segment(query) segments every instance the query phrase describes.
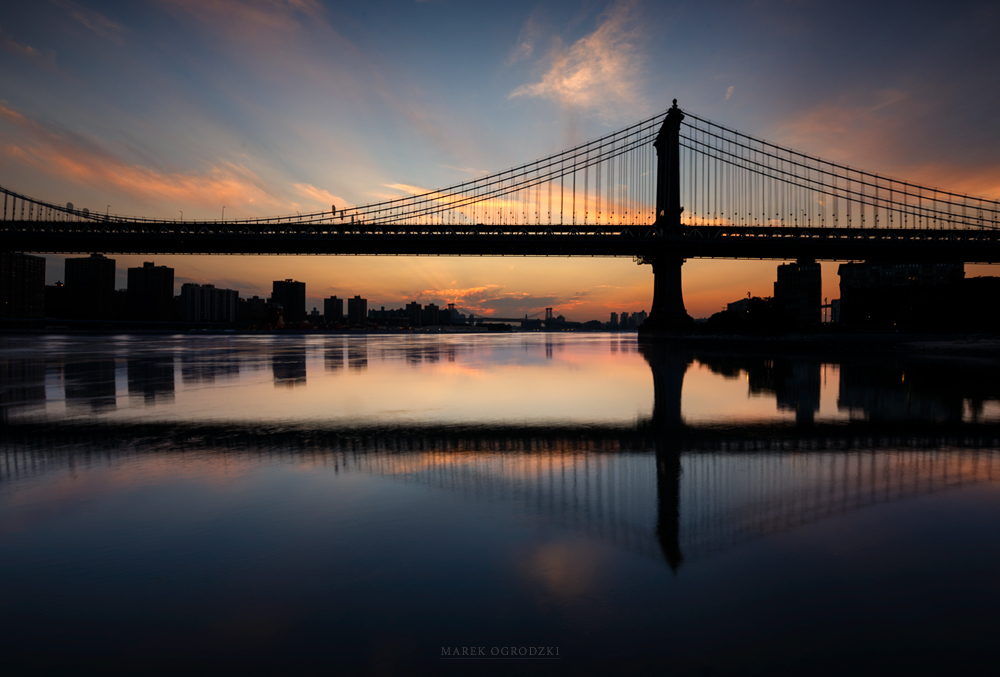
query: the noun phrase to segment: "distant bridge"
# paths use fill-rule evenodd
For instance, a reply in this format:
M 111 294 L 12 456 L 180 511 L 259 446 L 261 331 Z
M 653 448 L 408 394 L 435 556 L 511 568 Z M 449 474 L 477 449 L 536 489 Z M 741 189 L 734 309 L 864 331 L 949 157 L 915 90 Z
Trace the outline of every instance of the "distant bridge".
M 686 318 L 681 290 L 681 265 L 685 259 L 702 257 L 840 260 L 868 259 L 907 262 L 1000 262 L 1000 202 L 931 188 L 857 169 L 791 150 L 682 112 L 675 104 L 670 110 L 596 140 L 520 166 L 441 189 L 366 205 L 276 217 L 223 220 L 178 220 L 105 214 L 34 199 L 5 188 L 0 250 L 55 253 L 180 254 L 316 254 L 518 256 L 625 256 L 653 265 L 656 280 L 649 326 L 666 328 Z

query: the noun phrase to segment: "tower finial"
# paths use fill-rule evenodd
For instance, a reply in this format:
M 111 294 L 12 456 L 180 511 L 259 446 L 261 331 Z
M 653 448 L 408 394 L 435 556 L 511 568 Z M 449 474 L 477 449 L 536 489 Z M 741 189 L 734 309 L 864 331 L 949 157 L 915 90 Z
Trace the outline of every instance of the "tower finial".
M 673 99 L 673 108 L 677 108 L 677 99 Z

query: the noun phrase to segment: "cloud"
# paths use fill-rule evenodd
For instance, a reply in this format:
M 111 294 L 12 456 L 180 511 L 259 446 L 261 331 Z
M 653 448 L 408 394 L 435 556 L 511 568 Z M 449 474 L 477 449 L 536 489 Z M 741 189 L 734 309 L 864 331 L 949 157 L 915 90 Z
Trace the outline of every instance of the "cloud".
M 122 25 L 107 18 L 95 10 L 83 7 L 71 0 L 49 0 L 54 4 L 66 10 L 74 19 L 100 36 L 121 45 L 123 41 L 122 34 L 125 30 Z
M 307 199 L 324 208 L 339 205 L 338 209 L 342 209 L 349 205 L 347 201 L 324 190 L 305 183 L 297 183 L 292 186 L 295 191 Z
M 537 21 L 532 15 L 526 22 L 519 34 L 515 46 L 511 51 L 504 65 L 510 66 L 519 61 L 527 59 L 533 55 L 536 42 L 541 36 L 541 31 Z
M 641 32 L 634 1 L 618 1 L 602 17 L 597 29 L 568 46 L 558 40 L 546 58 L 547 68 L 538 82 L 523 85 L 510 93 L 508 98 L 529 97 L 550 99 L 563 107 L 593 111 L 606 120 L 617 118 L 625 111 L 631 118 L 647 106 L 639 76 L 643 63 L 640 47 Z
M 213 208 L 225 204 L 232 209 L 261 214 L 263 210 L 286 210 L 294 206 L 271 190 L 259 176 L 244 166 L 228 162 L 219 162 L 200 172 L 166 172 L 121 161 L 91 141 L 68 132 L 49 129 L 0 103 L 0 119 L 15 126 L 19 131 L 15 141 L 3 146 L 3 156 L 52 176 L 78 184 L 101 189 L 113 188 L 124 194 L 146 202 L 155 201 Z
M 562 307 L 568 302 L 555 296 L 536 296 L 529 292 L 517 291 L 506 291 L 503 285 L 487 285 L 463 288 L 425 289 L 417 291 L 404 291 L 400 293 L 401 298 L 414 300 L 423 303 L 455 304 L 463 312 L 470 312 L 482 317 L 505 317 L 529 315 L 538 315 L 547 307 Z
M 453 126 L 444 121 L 440 110 L 429 110 L 423 102 L 425 94 L 400 75 L 398 64 L 386 64 L 370 49 L 360 47 L 335 28 L 330 12 L 318 0 L 158 0 L 170 12 L 192 21 L 213 44 L 225 43 L 241 66 L 269 76 L 279 86 L 307 81 L 318 91 L 335 92 L 338 100 L 368 102 L 372 98 L 407 122 L 429 141 L 453 156 L 462 148 Z
M 774 133 L 777 142 L 801 151 L 855 167 L 928 186 L 995 199 L 1000 197 L 1000 166 L 992 153 L 981 153 L 974 147 L 950 145 L 945 135 L 928 135 L 927 121 L 939 118 L 942 104 L 918 93 L 895 89 L 873 89 L 845 93 L 831 101 L 819 103 L 780 121 Z
M 159 0 L 166 6 L 187 14 L 232 38 L 253 39 L 273 37 L 281 33 L 297 32 L 304 27 L 306 18 L 310 25 L 320 24 L 323 28 L 329 28 L 322 5 L 315 0 Z
M 53 52 L 44 53 L 37 49 L 29 45 L 17 42 L 12 36 L 4 31 L 0 27 L 0 48 L 9 53 L 38 62 L 46 66 L 55 66 L 55 57 Z
M 725 100 L 729 100 L 731 97 L 734 91 L 735 87 L 732 85 L 728 87 L 726 91 Z

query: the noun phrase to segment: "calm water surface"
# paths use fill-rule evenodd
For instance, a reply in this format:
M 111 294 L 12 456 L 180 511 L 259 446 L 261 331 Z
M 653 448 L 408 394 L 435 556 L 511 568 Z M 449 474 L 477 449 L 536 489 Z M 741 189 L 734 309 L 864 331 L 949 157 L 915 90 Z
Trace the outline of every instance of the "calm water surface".
M 772 355 L 679 353 L 638 344 L 634 336 L 517 334 L 490 336 L 137 336 L 0 338 L 0 674 L 401 674 L 971 674 L 994 657 L 1000 587 L 1000 368 L 995 363 L 876 358 L 847 361 Z

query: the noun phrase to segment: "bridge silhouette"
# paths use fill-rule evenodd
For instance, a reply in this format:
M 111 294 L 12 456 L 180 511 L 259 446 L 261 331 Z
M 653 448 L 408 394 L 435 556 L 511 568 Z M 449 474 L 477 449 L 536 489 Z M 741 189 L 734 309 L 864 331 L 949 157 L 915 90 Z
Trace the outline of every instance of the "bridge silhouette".
M 311 254 L 519 256 L 626 256 L 654 267 L 654 296 L 647 328 L 672 328 L 687 320 L 681 287 L 681 265 L 690 257 L 991 263 L 1000 262 L 1000 205 L 998 201 L 936 189 L 831 162 L 759 139 L 682 111 L 675 103 L 668 111 L 571 149 L 470 181 L 393 200 L 295 215 L 225 220 L 177 220 L 105 214 L 31 198 L 4 187 L 3 220 L 0 224 L 0 249 L 52 253 L 183 254 Z

